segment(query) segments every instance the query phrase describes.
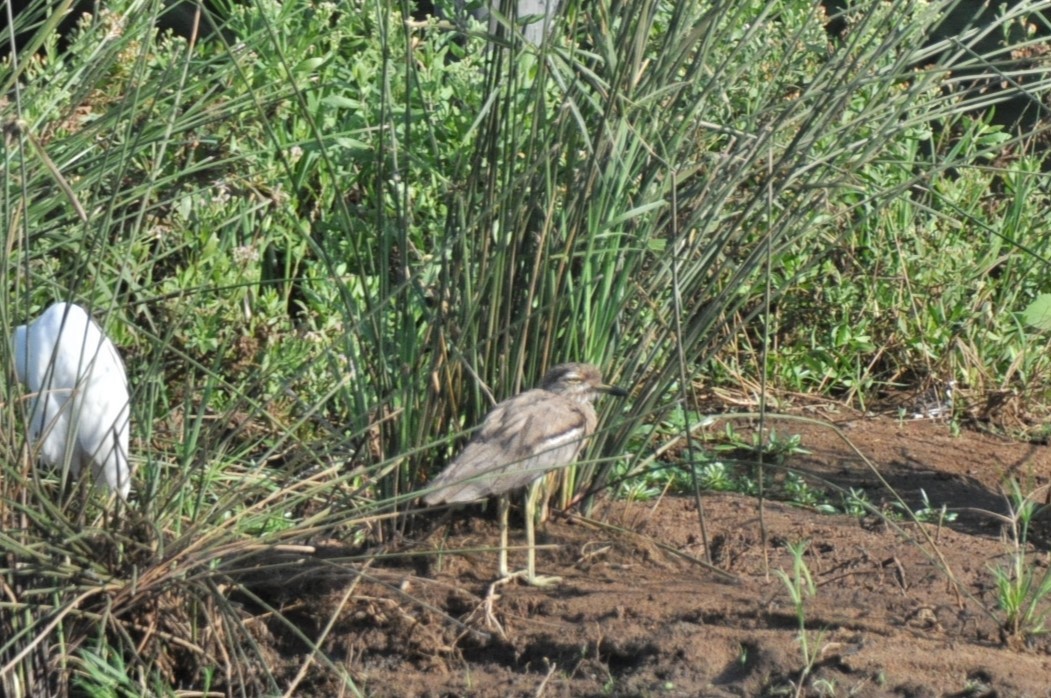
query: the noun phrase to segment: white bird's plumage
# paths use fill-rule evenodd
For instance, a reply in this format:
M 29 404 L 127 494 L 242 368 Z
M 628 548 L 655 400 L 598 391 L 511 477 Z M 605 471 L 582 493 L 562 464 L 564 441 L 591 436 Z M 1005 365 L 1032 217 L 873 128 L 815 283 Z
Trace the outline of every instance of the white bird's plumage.
M 124 367 L 115 347 L 85 310 L 76 304 L 55 303 L 30 324 L 17 327 L 12 340 L 18 380 L 29 390 L 30 403 L 27 412 L 30 444 L 45 464 L 55 467 L 68 465 L 73 476 L 89 465 L 98 484 L 104 484 L 124 498 L 129 494 L 131 473 L 128 458 L 129 430 L 129 389 Z

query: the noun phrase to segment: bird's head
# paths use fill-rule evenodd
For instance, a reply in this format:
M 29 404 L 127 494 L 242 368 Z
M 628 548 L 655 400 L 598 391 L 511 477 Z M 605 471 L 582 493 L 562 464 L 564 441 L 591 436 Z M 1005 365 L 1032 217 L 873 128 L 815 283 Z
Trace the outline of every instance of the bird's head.
M 599 369 L 592 365 L 581 363 L 567 363 L 555 366 L 546 373 L 540 384 L 540 388 L 578 401 L 590 401 L 602 393 L 623 397 L 628 395 L 627 391 L 621 388 L 603 383 Z

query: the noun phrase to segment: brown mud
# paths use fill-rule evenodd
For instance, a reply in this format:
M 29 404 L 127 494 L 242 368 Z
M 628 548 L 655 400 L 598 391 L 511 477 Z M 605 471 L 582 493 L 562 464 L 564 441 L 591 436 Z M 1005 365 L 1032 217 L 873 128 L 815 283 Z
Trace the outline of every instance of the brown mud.
M 335 617 L 321 648 L 354 677 L 361 694 L 373 696 L 1004 696 L 1051 696 L 1051 642 L 1046 635 L 1005 632 L 992 568 L 1011 566 L 1015 543 L 1003 517 L 1010 511 L 1003 485 L 1012 477 L 1030 491 L 1051 482 L 1051 449 L 966 431 L 955 436 L 943 421 L 840 417 L 838 426 L 913 511 L 923 507 L 923 491 L 931 508 L 949 507 L 945 521 L 918 524 L 905 517 L 828 515 L 778 502 L 767 502 L 762 516 L 768 536 L 764 548 L 756 499 L 738 495 L 704 495 L 703 503 L 713 563 L 733 578 L 715 573 L 692 560 L 705 557 L 694 498 L 677 496 L 644 503 L 601 502 L 589 522 L 578 515 L 554 515 L 539 535 L 538 572 L 562 576 L 561 585 L 542 589 L 513 584 L 494 587 L 490 605 L 486 601 L 496 569 L 497 526 L 489 517 L 465 512 L 402 550 L 426 554 L 371 564 L 363 575 L 296 602 L 285 614 L 303 621 L 313 638 Z M 884 512 L 901 512 L 877 476 L 835 432 L 809 423 L 777 424 L 779 434 L 800 434 L 807 453 L 789 456 L 787 466 L 865 494 Z M 817 589 L 805 602 L 804 617 L 812 665 L 807 676 L 797 613 L 778 571 L 793 572 L 789 544 L 809 542 L 804 559 Z M 296 695 L 351 695 L 322 663 L 315 663 L 296 689 Z M 1050 527 L 1042 517 L 1032 524 L 1025 553 L 1039 580 L 1047 571 Z M 299 671 L 308 652 L 275 628 L 275 661 L 286 663 L 290 677 Z M 522 530 L 512 528 L 512 545 L 524 545 Z M 525 564 L 520 547 L 512 553 L 512 564 Z

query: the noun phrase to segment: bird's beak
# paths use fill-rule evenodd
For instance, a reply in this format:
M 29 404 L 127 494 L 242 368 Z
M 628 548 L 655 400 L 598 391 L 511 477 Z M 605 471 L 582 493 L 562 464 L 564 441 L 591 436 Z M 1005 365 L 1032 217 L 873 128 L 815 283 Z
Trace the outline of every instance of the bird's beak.
M 599 391 L 617 397 L 627 397 L 630 393 L 626 390 L 616 386 L 605 384 L 599 384 L 595 389 Z

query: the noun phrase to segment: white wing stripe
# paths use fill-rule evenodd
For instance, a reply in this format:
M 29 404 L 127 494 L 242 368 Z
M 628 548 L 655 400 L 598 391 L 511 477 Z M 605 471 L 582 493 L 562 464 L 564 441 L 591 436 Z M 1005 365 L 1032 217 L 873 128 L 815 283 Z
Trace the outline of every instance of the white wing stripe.
M 546 438 L 533 449 L 534 454 L 538 454 L 564 446 L 568 444 L 581 441 L 586 436 L 585 432 L 585 428 L 581 425 L 572 428 L 561 433 L 552 435 Z

